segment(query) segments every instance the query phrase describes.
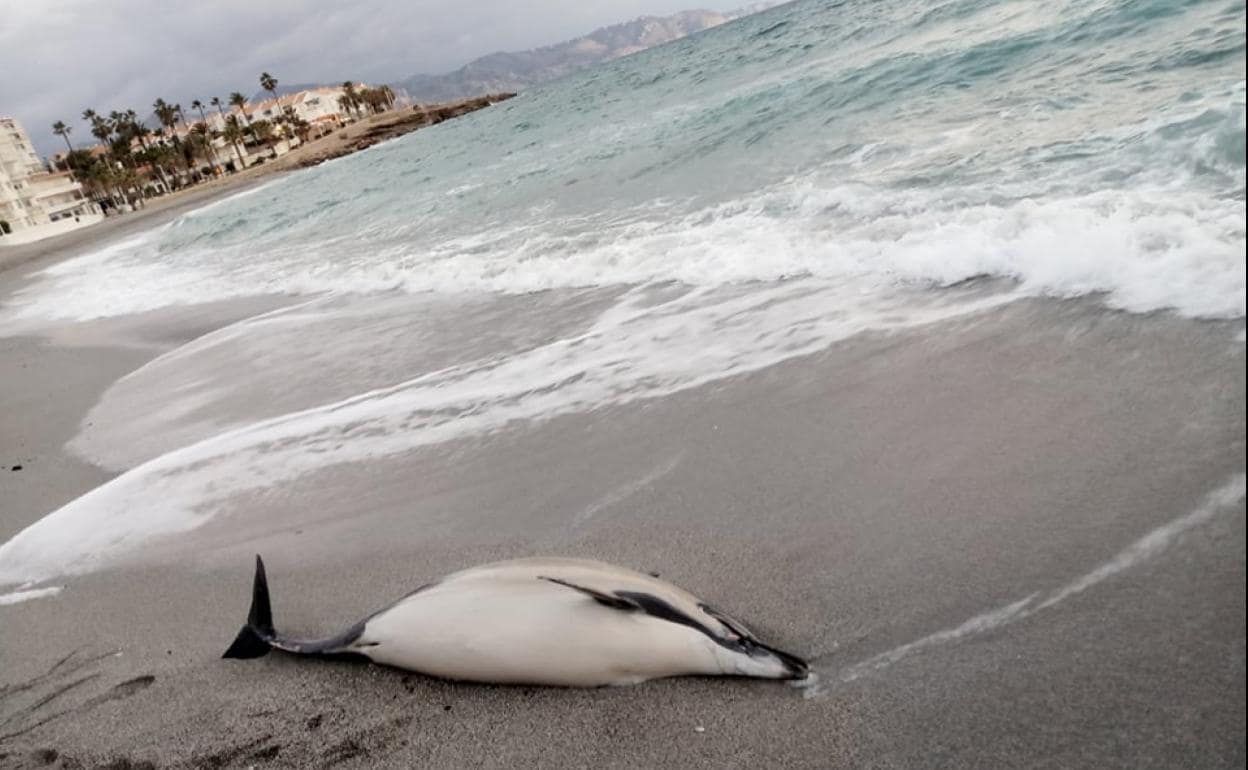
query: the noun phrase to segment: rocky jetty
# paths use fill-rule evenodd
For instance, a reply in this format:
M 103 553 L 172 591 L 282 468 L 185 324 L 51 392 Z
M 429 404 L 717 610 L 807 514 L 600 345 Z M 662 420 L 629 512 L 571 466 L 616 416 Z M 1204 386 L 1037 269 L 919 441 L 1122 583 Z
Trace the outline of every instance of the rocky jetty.
M 417 104 L 412 107 L 382 114 L 387 118 L 373 123 L 357 136 L 352 136 L 348 141 L 335 143 L 299 159 L 298 166 L 307 167 L 318 165 L 328 160 L 353 153 L 420 128 L 436 124 L 492 105 L 514 97 L 515 93 L 495 93 L 446 103 L 425 105 Z M 349 127 L 343 130 L 344 134 L 349 131 Z

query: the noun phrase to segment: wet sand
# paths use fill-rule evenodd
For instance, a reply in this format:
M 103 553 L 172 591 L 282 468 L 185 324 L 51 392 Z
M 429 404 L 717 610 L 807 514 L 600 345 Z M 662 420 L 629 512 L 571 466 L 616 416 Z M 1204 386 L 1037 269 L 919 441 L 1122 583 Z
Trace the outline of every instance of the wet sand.
M 155 549 L 144 561 L 66 580 L 60 595 L 0 607 L 0 766 L 393 767 L 769 767 L 1235 767 L 1245 762 L 1244 348 L 1242 326 L 1108 312 L 1093 301 L 1030 300 L 978 317 L 890 335 L 861 335 L 812 356 L 683 393 L 425 448 L 375 463 L 335 466 L 292 488 L 255 497 L 253 516 L 213 522 L 188 535 L 178 551 Z M 820 683 L 805 690 L 768 682 L 688 679 L 593 691 L 465 686 L 371 666 L 270 657 L 244 662 L 218 659 L 247 612 L 252 553 L 266 555 L 278 628 L 311 635 L 337 630 L 436 575 L 482 561 L 532 554 L 586 555 L 657 572 L 748 620 L 765 639 L 813 658 Z M 180 326 L 155 317 L 143 344 L 73 346 L 28 338 L 3 340 L 2 462 L 23 461 L 0 485 L 0 537 L 109 477 L 60 449 L 111 381 L 160 352 L 247 311 L 218 308 Z M 20 282 L 20 271 L 0 279 L 0 294 Z
M 145 201 L 143 207 L 131 212 L 109 217 L 97 224 L 57 236 L 30 243 L 11 246 L 0 245 L 0 272 L 31 264 L 44 264 L 84 250 L 97 248 L 170 221 L 182 214 L 212 202 L 266 183 L 280 176 L 326 159 L 348 154 L 364 144 L 379 141 L 374 135 L 388 137 L 416 130 L 424 124 L 412 121 L 412 108 L 398 108 L 391 111 L 368 116 L 337 131 L 309 142 L 278 158 L 214 180 Z M 437 122 L 480 108 L 473 99 L 443 104 L 426 105 L 424 114 L 434 114 Z M 501 94 L 494 97 L 498 102 L 510 96 Z
M 270 180 L 274 169 L 264 176 L 259 173 L 260 166 L 255 174 L 246 172 L 147 201 L 145 206 L 132 212 L 112 216 L 96 224 L 67 233 L 26 244 L 11 246 L 0 246 L 0 273 L 39 268 L 70 256 L 99 248 L 171 221 L 182 214 L 222 198 L 239 193 Z

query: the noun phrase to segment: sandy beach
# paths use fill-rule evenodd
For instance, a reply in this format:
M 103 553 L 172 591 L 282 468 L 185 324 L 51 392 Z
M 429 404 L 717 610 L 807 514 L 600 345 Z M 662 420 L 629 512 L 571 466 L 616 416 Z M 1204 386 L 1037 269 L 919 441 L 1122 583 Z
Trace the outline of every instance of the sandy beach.
M 272 163 L 56 240 L 0 252 L 0 768 L 1242 768 L 1246 761 L 1246 588 L 1244 4 L 953 3 L 798 0 L 580 70 L 570 66 L 517 98 L 330 162 L 317 162 L 399 131 L 384 114 Z M 586 557 L 656 574 L 743 621 L 763 642 L 811 661 L 806 682 L 687 677 L 591 690 L 470 685 L 364 663 L 288 656 L 222 660 L 248 614 L 256 554 L 264 555 L 276 630 L 302 640 L 336 635 L 444 574 L 492 561 L 535 556 Z M 304 77 L 278 57 L 310 27 L 255 47 L 284 82 Z M 411 30 L 373 25 L 334 38 L 355 46 Z M 446 644 L 438 622 L 398 634 L 422 644 Z M 504 52 L 484 61 L 505 71 L 518 61 Z M 225 50 L 194 28 L 210 59 Z M 467 674 L 499 677 L 495 659 Z M 613 657 L 591 675 L 619 677 Z M 490 79 L 476 64 L 451 75 Z
M 188 535 L 195 561 L 157 548 L 140 562 L 70 579 L 57 596 L 0 607 L 4 681 L 0 696 L 0 764 L 16 767 L 724 766 L 1235 766 L 1244 760 L 1244 350 L 1235 325 L 1107 312 L 1094 301 L 1036 300 L 914 332 L 856 337 L 817 355 L 672 397 L 578 415 L 407 453 L 376 464 L 339 466 L 280 493 L 254 499 L 256 516 L 209 525 Z M 253 552 L 268 559 L 278 625 L 308 635 L 339 629 L 431 577 L 475 563 L 530 554 L 583 555 L 654 571 L 746 617 L 765 637 L 813 658 L 820 682 L 805 689 L 764 682 L 685 679 L 594 691 L 466 686 L 370 666 L 271 657 L 249 663 L 218 659 L 245 614 Z M 72 346 L 27 338 L 4 339 L 5 466 L 0 534 L 5 537 L 111 476 L 62 450 L 89 409 L 116 378 L 205 331 L 205 314 L 224 325 L 255 307 L 169 312 L 126 327 L 131 344 Z M 165 341 L 134 344 L 136 330 L 151 325 Z M 5 290 L 22 280 L 20 269 L 3 277 Z

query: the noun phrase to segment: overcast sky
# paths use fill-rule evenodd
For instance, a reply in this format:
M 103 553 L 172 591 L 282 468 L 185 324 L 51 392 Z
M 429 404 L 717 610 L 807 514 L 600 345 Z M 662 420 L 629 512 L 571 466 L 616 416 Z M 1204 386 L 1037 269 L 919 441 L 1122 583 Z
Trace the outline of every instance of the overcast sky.
M 240 91 L 249 96 L 259 90 L 258 74 L 266 70 L 285 83 L 400 80 L 416 73 L 438 73 L 452 70 L 479 56 L 499 50 L 520 50 L 553 43 L 644 14 L 665 14 L 690 8 L 728 6 L 732 3 L 691 0 L 337 0 L 0 0 L 0 114 L 18 118 L 44 155 L 63 147 L 63 141 L 51 133 L 50 124 L 62 119 L 73 128 L 71 139 L 77 143 L 94 141 L 80 115 L 88 106 L 102 113 L 131 108 L 147 116 L 156 97 L 183 104 Z

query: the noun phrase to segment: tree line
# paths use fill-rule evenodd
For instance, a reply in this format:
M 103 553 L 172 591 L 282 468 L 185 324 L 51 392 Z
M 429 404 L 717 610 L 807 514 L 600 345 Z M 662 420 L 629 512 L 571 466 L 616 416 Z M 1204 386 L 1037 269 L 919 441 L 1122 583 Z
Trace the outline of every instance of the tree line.
M 157 98 L 152 106 L 159 128 L 153 132 L 133 109 L 102 114 L 86 108 L 81 115 L 104 151 L 99 153 L 75 148 L 70 139 L 73 128 L 59 119 L 51 126 L 54 133 L 64 139 L 68 152 L 57 166 L 72 173 L 94 200 L 118 205 L 124 202 L 135 203 L 157 192 L 140 174 L 145 168 L 167 193 L 222 172 L 213 144 L 218 137 L 231 147 L 238 163 L 229 162 L 235 171 L 244 168 L 247 147 L 265 146 L 275 158 L 275 146 L 283 137 L 296 136 L 306 143 L 312 126 L 287 105 L 271 119 L 255 119 L 247 112 L 248 100 L 241 92 L 232 92 L 226 100 L 214 96 L 206 103 L 196 98 L 189 105 L 200 117 L 192 126 L 181 105 Z M 393 107 L 395 98 L 389 86 L 362 89 L 346 80 L 339 101 L 340 110 L 360 118 Z M 258 78 L 261 86 L 277 101 L 278 79 L 266 71 Z M 209 128 L 206 107 L 214 108 L 222 118 L 220 129 Z M 226 114 L 226 106 L 238 108 L 238 114 Z M 177 131 L 179 122 L 187 130 Z

